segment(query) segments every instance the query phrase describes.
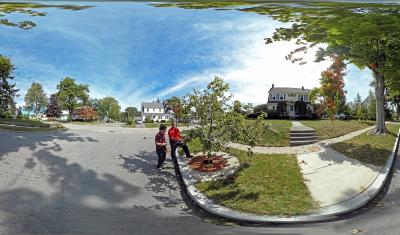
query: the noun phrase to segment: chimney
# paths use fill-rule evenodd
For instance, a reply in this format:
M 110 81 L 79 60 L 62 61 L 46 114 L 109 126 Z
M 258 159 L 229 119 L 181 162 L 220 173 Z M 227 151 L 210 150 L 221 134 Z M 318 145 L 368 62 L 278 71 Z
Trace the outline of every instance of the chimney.
M 272 84 L 272 88 L 274 88 L 274 84 Z
M 304 86 L 302 86 L 302 90 L 304 90 Z

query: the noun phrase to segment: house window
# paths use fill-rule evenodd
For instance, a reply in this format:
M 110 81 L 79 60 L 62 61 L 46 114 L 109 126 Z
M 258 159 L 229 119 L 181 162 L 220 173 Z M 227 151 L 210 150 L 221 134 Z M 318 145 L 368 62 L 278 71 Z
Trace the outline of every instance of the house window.
M 275 106 L 272 106 L 272 109 L 275 110 Z
M 293 108 L 293 106 L 290 106 L 290 111 L 294 111 Z
M 304 96 L 302 95 L 300 95 L 300 100 L 303 101 L 304 101 Z
M 147 112 L 149 112 L 149 108 L 147 108 Z

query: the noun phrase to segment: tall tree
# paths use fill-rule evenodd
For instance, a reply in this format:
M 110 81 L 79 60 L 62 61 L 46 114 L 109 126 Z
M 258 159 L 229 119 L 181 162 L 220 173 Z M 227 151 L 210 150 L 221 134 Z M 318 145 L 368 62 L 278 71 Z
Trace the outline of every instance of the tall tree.
M 43 112 L 47 104 L 48 100 L 46 95 L 41 84 L 39 83 L 34 82 L 28 90 L 27 93 L 24 98 L 25 104 L 25 109 L 28 111 L 33 112 L 36 116 L 40 113 Z
M 14 78 L 12 74 L 15 68 L 14 67 L 10 59 L 1 55 L 0 56 L 0 115 L 3 115 L 12 106 L 14 102 L 14 98 L 16 97 L 19 90 L 15 88 L 15 83 L 11 83 Z
M 333 64 L 326 70 L 321 73 L 320 84 L 321 86 L 318 88 L 314 88 L 310 94 L 310 99 L 315 102 L 317 99 L 320 104 L 320 109 L 328 114 L 329 118 L 333 121 L 335 119 L 335 115 L 338 111 L 340 106 L 341 105 L 345 102 L 344 81 L 343 79 L 346 74 L 345 71 L 345 65 L 342 60 L 338 57 L 333 57 Z
M 234 112 L 241 114 L 243 113 L 242 107 L 242 103 L 238 100 L 235 100 L 233 103 L 233 108 Z
M 172 97 L 168 99 L 164 102 L 164 106 L 165 106 L 167 110 L 171 110 L 174 112 L 175 118 L 177 122 L 182 119 L 188 117 L 188 109 L 187 111 L 186 106 L 183 105 L 183 102 L 181 98 L 176 96 L 172 96 Z
M 95 98 L 91 98 L 93 99 L 89 99 L 87 103 L 87 105 L 91 107 L 95 110 L 97 110 L 99 106 L 99 99 Z
M 121 114 L 120 110 L 121 108 L 117 100 L 113 97 L 106 97 L 100 100 L 99 101 L 99 106 L 98 111 L 102 118 L 107 117 L 108 117 L 115 120 L 119 120 Z
M 129 120 L 133 120 L 134 118 L 135 117 L 139 115 L 139 113 L 137 109 L 138 108 L 132 107 L 127 107 L 125 110 L 125 111 L 127 114 L 127 119 Z
M 339 56 L 343 61 L 347 61 L 361 68 L 369 68 L 375 80 L 376 112 L 376 122 L 375 133 L 380 134 L 386 133 L 384 109 L 386 85 L 398 80 L 400 63 L 399 55 L 400 49 L 400 17 L 398 17 L 400 11 L 398 5 L 339 3 L 332 3 L 322 2 L 320 3 L 308 3 L 288 9 L 287 6 L 266 6 L 243 9 L 243 11 L 250 11 L 270 15 L 283 22 L 291 22 L 292 26 L 288 28 L 278 28 L 272 38 L 267 38 L 266 43 L 283 40 L 291 40 L 295 39 L 300 47 L 288 54 L 287 59 L 304 64 L 303 58 L 296 57 L 297 53 L 318 45 L 325 45 L 325 49 L 321 48 L 317 54 L 317 61 L 322 60 L 328 56 L 333 55 Z
M 45 112 L 46 116 L 52 118 L 60 118 L 62 113 L 61 106 L 58 99 L 57 94 L 51 94 L 49 100 L 46 111 Z
M 57 95 L 61 104 L 63 109 L 67 109 L 69 113 L 69 115 L 68 119 L 71 120 L 73 111 L 77 106 L 79 101 L 81 101 L 88 100 L 88 96 L 89 90 L 88 85 L 84 84 L 77 84 L 74 79 L 70 78 L 71 77 L 67 77 L 60 81 L 60 82 L 57 86 L 58 91 Z

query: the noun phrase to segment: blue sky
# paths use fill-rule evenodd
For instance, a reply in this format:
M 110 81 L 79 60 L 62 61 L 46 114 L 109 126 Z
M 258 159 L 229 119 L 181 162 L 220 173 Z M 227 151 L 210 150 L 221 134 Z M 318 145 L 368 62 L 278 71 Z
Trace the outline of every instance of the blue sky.
M 263 39 L 271 35 L 276 27 L 285 26 L 281 23 L 274 21 L 266 16 L 236 11 L 190 10 L 171 8 L 156 8 L 144 3 L 85 3 L 96 7 L 80 11 L 69 11 L 54 9 L 47 9 L 48 15 L 44 17 L 33 17 L 37 27 L 28 31 L 0 26 L 0 53 L 11 58 L 17 68 L 15 74 L 17 86 L 21 89 L 17 103 L 22 106 L 25 93 L 33 81 L 42 83 L 47 93 L 56 92 L 56 84 L 66 76 L 74 77 L 79 83 L 89 84 L 91 96 L 97 98 L 108 96 L 115 96 L 123 107 L 138 106 L 141 102 L 167 98 L 174 95 L 183 95 L 195 88 L 201 88 L 215 76 L 220 76 L 230 83 L 235 99 L 256 104 L 265 103 L 267 99 L 267 92 L 272 85 L 311 88 L 317 86 L 320 72 L 329 66 L 329 62 L 321 63 L 313 63 L 313 50 L 306 55 L 309 63 L 302 66 L 286 61 L 285 56 L 290 50 L 297 47 L 291 42 L 281 42 L 265 46 Z M 349 74 L 345 79 L 348 92 L 348 100 L 352 100 L 358 91 L 363 98 L 367 95 L 371 78 L 369 71 L 361 71 L 353 66 L 349 66 Z M 16 20 L 29 18 L 18 13 L 7 17 Z

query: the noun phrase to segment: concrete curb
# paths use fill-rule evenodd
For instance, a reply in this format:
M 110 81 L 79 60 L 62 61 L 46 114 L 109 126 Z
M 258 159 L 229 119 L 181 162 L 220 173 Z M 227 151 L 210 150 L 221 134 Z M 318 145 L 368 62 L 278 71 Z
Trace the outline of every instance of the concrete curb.
M 364 206 L 374 198 L 381 190 L 387 180 L 393 166 L 394 161 L 398 151 L 400 135 L 400 130 L 399 130 L 392 153 L 389 157 L 388 160 L 374 181 L 369 187 L 359 194 L 347 200 L 337 204 L 313 210 L 310 214 L 286 217 L 278 216 L 259 215 L 255 214 L 236 211 L 226 207 L 218 205 L 212 200 L 207 197 L 196 189 L 195 183 L 186 163 L 184 157 L 180 156 L 177 157 L 177 161 L 182 178 L 187 190 L 187 194 L 193 199 L 195 203 L 203 209 L 214 215 L 233 220 L 240 221 L 262 223 L 280 223 L 284 224 L 295 223 L 314 222 L 330 220 L 338 218 L 338 216 L 358 209 Z

